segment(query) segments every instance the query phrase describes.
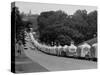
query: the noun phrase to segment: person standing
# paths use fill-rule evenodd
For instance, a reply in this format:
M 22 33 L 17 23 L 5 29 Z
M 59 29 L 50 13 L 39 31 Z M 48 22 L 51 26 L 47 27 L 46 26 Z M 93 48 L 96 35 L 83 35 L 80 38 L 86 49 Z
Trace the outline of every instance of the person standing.
M 18 51 L 19 45 L 17 41 L 16 40 L 15 47 L 15 56 L 18 56 Z
M 18 48 L 17 53 L 18 51 L 18 56 L 21 56 L 24 52 L 23 53 L 24 47 L 21 41 L 18 41 Z
M 68 45 L 64 45 L 63 49 L 65 57 L 66 55 L 67 57 L 68 49 Z
M 60 44 L 58 47 L 58 56 L 62 55 L 61 54 L 61 51 L 62 47 Z
M 97 58 L 97 43 L 94 43 L 92 46 L 91 51 L 91 55 L 93 58 Z
M 54 44 L 53 49 L 54 55 L 56 55 L 56 50 L 57 46 L 55 45 Z

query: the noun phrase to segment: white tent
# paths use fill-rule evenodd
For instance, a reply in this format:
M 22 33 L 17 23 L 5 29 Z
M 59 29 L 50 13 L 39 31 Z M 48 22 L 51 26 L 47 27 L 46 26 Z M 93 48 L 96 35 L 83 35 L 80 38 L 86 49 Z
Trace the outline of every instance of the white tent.
M 69 51 L 70 52 L 76 52 L 77 48 L 74 44 L 72 44 L 68 47 Z
M 77 46 L 81 48 L 81 57 L 86 57 L 84 56 L 88 55 L 88 52 L 90 56 L 90 50 L 91 46 L 87 43 L 85 43 L 83 44 L 79 46 Z

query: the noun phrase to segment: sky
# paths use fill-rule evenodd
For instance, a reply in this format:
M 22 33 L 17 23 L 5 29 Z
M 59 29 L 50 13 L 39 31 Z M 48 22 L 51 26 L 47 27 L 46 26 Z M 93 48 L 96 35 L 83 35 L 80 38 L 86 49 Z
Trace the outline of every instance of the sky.
M 44 11 L 54 11 L 61 10 L 70 15 L 74 14 L 76 10 L 81 9 L 82 10 L 86 9 L 84 10 L 87 10 L 88 13 L 92 11 L 97 10 L 97 7 L 95 6 L 88 6 L 74 5 L 60 4 L 55 4 L 43 3 L 29 2 L 15 2 L 15 4 L 19 9 L 20 12 L 29 13 L 30 9 L 31 11 L 31 13 L 34 14 L 39 14 Z

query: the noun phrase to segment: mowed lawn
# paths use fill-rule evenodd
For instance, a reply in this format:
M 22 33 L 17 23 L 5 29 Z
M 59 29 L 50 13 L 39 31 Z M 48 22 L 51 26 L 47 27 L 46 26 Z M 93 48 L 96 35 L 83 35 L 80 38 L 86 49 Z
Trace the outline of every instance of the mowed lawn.
M 30 59 L 23 53 L 21 56 L 16 56 L 15 59 L 15 72 L 18 73 L 23 73 L 36 72 L 47 72 L 48 70 L 47 69 L 43 67 L 39 64 L 37 62 L 33 61 Z

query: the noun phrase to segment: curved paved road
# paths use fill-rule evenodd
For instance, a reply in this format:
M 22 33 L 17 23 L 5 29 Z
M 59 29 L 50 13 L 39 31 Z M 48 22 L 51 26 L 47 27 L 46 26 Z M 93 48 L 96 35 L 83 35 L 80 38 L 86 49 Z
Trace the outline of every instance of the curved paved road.
M 81 60 L 69 58 L 60 57 L 48 55 L 36 50 L 35 49 L 30 42 L 26 42 L 26 47 L 27 45 L 28 50 L 24 50 L 25 53 L 27 57 L 28 57 L 33 61 L 34 61 L 39 64 L 45 68 L 50 71 L 61 71 L 64 70 L 62 71 L 67 70 L 73 70 L 88 69 L 96 69 L 97 67 L 97 62 L 89 61 L 85 60 Z

